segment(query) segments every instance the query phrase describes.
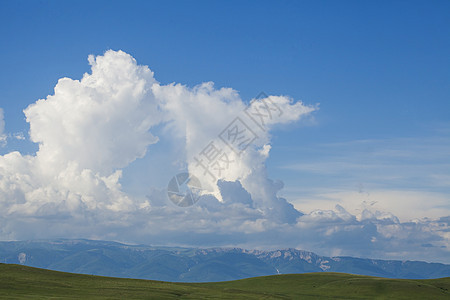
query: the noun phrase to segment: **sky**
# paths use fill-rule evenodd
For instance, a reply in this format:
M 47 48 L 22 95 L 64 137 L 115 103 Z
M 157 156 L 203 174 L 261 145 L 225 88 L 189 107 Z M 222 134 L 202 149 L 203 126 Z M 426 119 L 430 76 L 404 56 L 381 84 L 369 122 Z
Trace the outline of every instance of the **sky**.
M 409 259 L 450 263 L 450 3 L 446 1 L 40 1 L 1 1 L 0 12 L 0 240 L 86 238 L 155 245 L 273 249 L 290 247 L 313 251 L 322 255 L 342 255 L 388 259 Z M 196 176 L 202 185 L 198 202 L 188 207 L 178 207 L 168 199 L 167 186 L 172 177 L 184 171 Z

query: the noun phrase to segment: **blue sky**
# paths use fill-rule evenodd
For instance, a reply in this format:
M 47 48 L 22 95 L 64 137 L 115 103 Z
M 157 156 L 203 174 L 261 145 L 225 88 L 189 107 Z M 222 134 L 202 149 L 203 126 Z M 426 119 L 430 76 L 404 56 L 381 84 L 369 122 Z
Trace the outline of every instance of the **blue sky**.
M 277 193 L 306 215 L 317 209 L 332 212 L 336 204 L 342 205 L 350 214 L 357 216 L 367 207 L 397 216 L 403 222 L 426 218 L 437 219 L 448 216 L 450 211 L 450 55 L 450 3 L 445 1 L 159 1 L 3 1 L 0 5 L 0 34 L 3 46 L 0 50 L 0 106 L 4 114 L 4 136 L 9 136 L 0 150 L 2 156 L 17 150 L 23 155 L 36 155 L 39 145 L 29 140 L 29 129 L 23 111 L 31 104 L 52 94 L 59 79 L 65 77 L 80 80 L 84 73 L 91 73 L 87 59 L 88 55 L 102 56 L 107 50 L 122 50 L 136 59 L 138 65 L 149 66 L 159 84 L 181 83 L 190 88 L 211 80 L 217 90 L 230 87 L 237 91 L 243 103 L 247 103 L 262 91 L 267 94 L 288 96 L 307 105 L 318 105 L 319 109 L 298 121 L 276 126 L 270 133 L 270 157 L 264 161 L 268 178 L 281 180 L 285 187 Z M 149 196 L 153 189 L 162 189 L 178 168 L 166 165 L 165 154 L 175 155 L 180 145 L 164 136 L 168 133 L 161 123 L 150 131 L 159 138 L 159 142 L 148 146 L 145 157 L 137 156 L 122 167 L 121 192 L 138 197 Z M 448 235 L 438 233 L 435 260 L 447 261 L 449 239 Z M 336 253 L 381 256 L 379 252 L 364 246 L 360 252 L 349 253 L 349 249 L 337 243 L 332 246 Z M 264 247 L 254 242 L 244 243 L 241 238 L 233 238 L 232 231 L 223 233 L 230 237 L 225 244 Z M 299 242 L 292 246 L 311 247 L 307 250 L 326 251 L 328 244 Z M 12 232 L 2 235 L 10 239 L 35 236 Z M 205 236 L 198 245 L 213 245 Z M 141 236 L 129 241 L 150 242 Z M 81 231 L 70 235 L 87 237 Z M 289 246 L 285 240 L 280 240 L 279 246 Z M 25 139 L 13 138 L 21 132 Z M 402 249 L 391 257 L 401 257 Z M 419 252 L 406 257 L 421 257 Z M 12 220 L 13 216 L 4 216 L 4 220 Z M 98 238 L 109 238 L 98 232 Z M 119 234 L 114 239 L 124 240 Z
M 79 77 L 86 71 L 86 54 L 102 54 L 107 49 L 120 49 L 130 53 L 139 61 L 152 67 L 161 83 L 180 82 L 190 85 L 213 80 L 217 86 L 233 87 L 246 99 L 253 97 L 261 90 L 267 93 L 286 94 L 305 101 L 321 103 L 321 113 L 316 116 L 320 124 L 320 133 L 330 140 L 426 135 L 430 127 L 447 126 L 449 105 L 446 100 L 450 92 L 448 80 L 449 50 L 448 2 L 444 1 L 380 1 L 345 1 L 340 3 L 331 1 L 283 1 L 276 5 L 270 2 L 231 2 L 227 4 L 207 1 L 181 2 L 133 2 L 126 4 L 116 1 L 75 2 L 67 1 L 59 2 L 7 1 L 2 4 L 2 37 L 6 47 L 2 47 L 2 97 L 11 111 L 5 116 L 9 129 L 16 130 L 26 127 L 15 115 L 36 98 L 42 98 L 51 93 L 56 79 L 64 76 Z M 25 83 L 27 89 L 17 89 Z

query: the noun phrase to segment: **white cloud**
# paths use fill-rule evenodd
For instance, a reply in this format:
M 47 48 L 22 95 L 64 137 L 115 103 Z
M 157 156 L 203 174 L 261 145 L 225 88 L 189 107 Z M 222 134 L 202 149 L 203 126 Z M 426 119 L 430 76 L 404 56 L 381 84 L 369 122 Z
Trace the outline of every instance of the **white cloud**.
M 25 140 L 25 137 L 23 132 L 17 132 L 13 134 L 12 137 L 18 140 Z
M 410 259 L 430 261 L 438 261 L 449 263 L 448 254 L 450 243 L 448 232 L 450 228 L 449 217 L 433 219 L 424 218 L 417 221 L 401 222 L 392 214 L 369 209 L 362 212 L 363 219 L 359 220 L 354 216 L 338 205 L 334 210 L 323 211 L 317 210 L 309 214 L 300 217 L 297 226 L 302 229 L 301 242 L 300 247 L 315 249 L 322 249 L 317 251 L 331 255 L 335 253 L 339 255 L 349 255 L 388 259 Z
M 131 56 L 121 51 L 108 51 L 102 56 L 88 56 L 92 71 L 80 80 L 61 78 L 55 87 L 55 93 L 32 104 L 23 111 L 30 126 L 30 138 L 40 146 L 35 156 L 23 156 L 16 151 L 0 157 L 2 209 L 11 216 L 45 217 L 63 215 L 82 217 L 88 213 L 103 214 L 107 211 L 127 213 L 142 207 L 149 207 L 147 200 L 134 199 L 122 192 L 119 180 L 122 173 L 121 169 L 146 154 L 147 147 L 159 139 L 150 133 L 152 126 L 165 123 L 170 137 L 184 146 L 189 169 L 193 169 L 193 159 L 210 141 L 214 140 L 231 120 L 243 113 L 245 106 L 236 91 L 226 88 L 215 90 L 212 83 L 206 83 L 190 88 L 179 84 L 161 85 L 154 79 L 153 74 L 148 67 L 138 65 Z M 258 138 L 242 153 L 242 157 L 234 157 L 234 163 L 212 182 L 206 176 L 198 175 L 220 200 L 221 196 L 217 180 L 240 181 L 244 189 L 250 193 L 258 211 L 262 211 L 265 218 L 273 217 L 279 222 L 293 222 L 299 213 L 283 199 L 275 196 L 280 187 L 266 178 L 264 163 L 270 152 L 268 132 L 258 132 Z M 283 123 L 297 120 L 314 109 L 284 97 L 275 97 L 274 101 L 287 112 L 279 121 Z M 221 151 L 232 156 L 232 151 L 222 145 Z
M 160 122 L 157 104 L 150 91 L 152 84 L 156 82 L 153 77 L 153 73 L 146 67 L 137 65 L 135 60 L 129 55 L 123 52 L 107 51 L 104 56 L 93 57 L 89 55 L 89 62 L 92 68 L 92 74 L 85 74 L 80 81 L 67 78 L 60 79 L 55 88 L 55 94 L 36 102 L 24 110 L 27 120 L 30 124 L 30 136 L 32 141 L 39 144 L 38 161 L 48 167 L 55 168 L 55 172 L 65 168 L 68 162 L 75 162 L 81 170 L 86 168 L 106 175 L 115 169 L 124 167 L 136 159 L 145 155 L 148 146 L 158 140 L 149 132 L 150 127 Z
M 435 218 L 450 215 L 449 181 L 450 175 L 450 141 L 447 137 L 434 135 L 425 137 L 364 140 L 359 140 L 340 143 L 308 145 L 304 147 L 314 149 L 321 155 L 309 155 L 307 160 L 300 149 L 297 158 L 290 165 L 280 166 L 282 171 L 297 172 L 295 178 L 300 178 L 297 184 L 289 183 L 283 193 L 290 198 L 297 208 L 307 212 L 317 209 L 331 209 L 337 202 L 348 209 L 352 214 L 359 215 L 366 205 L 370 205 L 381 211 L 389 211 L 404 221 L 426 217 Z
M 305 212 L 309 212 L 319 208 L 325 210 L 332 209 L 338 203 L 347 208 L 354 215 L 359 216 L 363 210 L 369 207 L 372 209 L 391 212 L 403 221 L 422 218 L 426 216 L 430 218 L 438 218 L 442 216 L 450 215 L 450 197 L 446 194 L 441 193 L 425 192 L 414 190 L 383 190 L 371 189 L 370 192 L 344 190 L 336 190 L 328 192 L 319 191 L 315 194 L 303 197 L 296 197 L 291 200 L 296 208 Z
M 0 157 L 1 186 L 0 193 L 3 211 L 13 215 L 34 216 L 56 215 L 60 213 L 73 214 L 82 214 L 84 210 L 98 210 L 127 211 L 133 209 L 135 205 L 131 199 L 121 191 L 119 180 L 121 173 L 120 169 L 145 154 L 148 146 L 158 140 L 149 132 L 151 126 L 160 122 L 157 104 L 150 91 L 151 85 L 155 83 L 152 72 L 146 67 L 138 66 L 133 58 L 124 52 L 107 51 L 104 56 L 88 57 L 93 73 L 84 75 L 80 81 L 67 78 L 60 79 L 55 88 L 55 94 L 40 100 L 23 110 L 30 125 L 30 139 L 39 144 L 39 149 L 35 156 L 23 156 L 16 151 Z
M 297 121 L 303 116 L 315 110 L 315 107 L 307 106 L 300 102 L 293 103 L 292 99 L 285 97 L 269 97 L 265 99 L 254 99 L 247 111 L 252 112 L 254 108 L 267 103 L 276 105 L 281 114 L 270 116 L 266 112 L 264 119 L 266 128 L 261 128 L 250 118 L 244 113 L 246 107 L 236 91 L 228 88 L 214 89 L 213 83 L 209 82 L 197 86 L 191 89 L 180 84 L 163 86 L 156 84 L 152 86 L 156 98 L 161 100 L 162 110 L 166 112 L 173 135 L 179 138 L 179 144 L 186 144 L 186 157 L 189 171 L 200 179 L 204 187 L 221 200 L 221 195 L 216 182 L 218 178 L 229 181 L 240 181 L 244 188 L 251 194 L 253 199 L 261 209 L 280 205 L 289 210 L 292 206 L 284 206 L 284 201 L 275 196 L 279 188 L 274 188 L 272 183 L 267 179 L 264 162 L 268 158 L 270 149 L 270 141 L 269 128 L 275 124 Z M 243 136 L 242 142 L 248 138 L 252 141 L 238 156 L 226 138 L 233 127 L 238 132 L 244 131 L 252 134 Z M 223 158 L 219 165 L 211 164 L 207 169 L 208 157 L 201 152 L 217 149 Z M 239 124 L 235 126 L 233 122 L 239 116 Z M 261 113 L 265 112 L 260 108 Z
M 24 111 L 30 126 L 30 139 L 40 145 L 36 155 L 22 155 L 16 151 L 0 156 L 0 239 L 20 239 L 68 237 L 98 238 L 143 243 L 198 246 L 291 247 L 297 246 L 327 254 L 340 252 L 356 255 L 381 255 L 381 249 L 392 248 L 392 257 L 405 251 L 405 244 L 419 245 L 423 243 L 433 245 L 436 259 L 442 260 L 449 246 L 445 230 L 449 225 L 447 219 L 423 220 L 413 223 L 401 223 L 391 214 L 368 209 L 358 217 L 339 206 L 332 210 L 316 211 L 303 215 L 286 200 L 278 196 L 284 183 L 269 179 L 266 173 L 265 162 L 269 156 L 272 145 L 270 132 L 274 126 L 296 121 L 312 112 L 315 108 L 280 95 L 253 101 L 248 108 L 236 92 L 228 88 L 215 89 L 213 83 L 204 83 L 192 88 L 179 84 L 160 85 L 148 67 L 138 65 L 130 55 L 120 51 L 107 51 L 103 56 L 89 57 L 92 72 L 78 81 L 67 78 L 60 79 L 55 88 L 55 93 L 30 105 Z M 127 195 L 120 184 L 123 168 L 147 154 L 159 138 L 182 149 L 176 152 L 188 167 L 214 195 L 204 195 L 196 205 L 182 210 L 168 201 L 165 190 L 154 187 L 148 197 Z M 197 164 L 202 152 L 212 141 L 222 155 L 230 156 L 229 165 L 220 172 L 213 169 L 216 181 Z M 226 138 L 232 135 L 232 122 L 237 120 L 245 125 L 247 137 L 254 137 L 238 156 Z M 263 112 L 264 124 L 254 112 Z M 148 173 L 159 174 L 161 170 L 149 168 Z M 167 157 L 166 166 L 172 165 L 172 158 Z M 156 138 L 151 132 L 157 132 L 165 135 Z M 263 108 L 275 104 L 269 112 Z M 425 253 L 419 246 L 417 253 Z

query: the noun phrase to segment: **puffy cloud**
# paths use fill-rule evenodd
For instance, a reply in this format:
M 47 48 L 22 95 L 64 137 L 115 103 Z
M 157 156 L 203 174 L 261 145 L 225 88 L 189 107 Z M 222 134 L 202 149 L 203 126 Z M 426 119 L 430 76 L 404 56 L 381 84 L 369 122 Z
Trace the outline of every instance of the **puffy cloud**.
M 162 200 L 133 198 L 123 192 L 119 183 L 123 168 L 135 160 L 144 156 L 149 146 L 159 139 L 150 133 L 156 125 L 163 125 L 167 138 L 177 141 L 184 149 L 185 160 L 189 169 L 195 172 L 195 159 L 211 141 L 220 142 L 219 135 L 233 119 L 239 116 L 243 118 L 246 107 L 236 91 L 229 88 L 215 89 L 212 83 L 205 83 L 191 88 L 178 84 L 161 85 L 154 79 L 152 70 L 145 66 L 139 66 L 131 56 L 121 51 L 109 51 L 101 56 L 88 56 L 92 73 L 86 73 L 80 81 L 64 77 L 58 81 L 53 94 L 30 105 L 23 111 L 30 126 L 30 139 L 40 146 L 35 156 L 23 156 L 16 151 L 0 157 L 2 209 L 11 220 L 12 216 L 47 217 L 63 216 L 81 218 L 87 215 L 117 212 L 125 214 L 141 209 L 153 209 L 164 204 Z M 266 176 L 264 164 L 270 150 L 268 133 L 265 129 L 259 132 L 239 157 L 222 142 L 219 151 L 232 157 L 233 163 L 211 181 L 207 174 L 196 173 L 206 188 L 222 202 L 222 194 L 233 199 L 239 198 L 244 193 L 249 193 L 253 209 L 264 218 L 272 218 L 278 222 L 294 222 L 296 217 L 301 215 L 294 207 L 275 195 L 281 186 L 270 181 Z M 282 109 L 290 111 L 278 120 L 283 123 L 297 120 L 314 109 L 284 97 L 275 97 L 272 101 Z M 218 184 L 224 180 L 235 182 L 235 194 L 230 190 L 221 192 Z M 264 99 L 253 101 L 250 108 L 264 103 Z M 260 190 L 257 185 L 265 185 Z M 251 118 L 244 121 L 250 124 Z M 277 123 L 271 118 L 271 124 Z
M 173 135 L 179 138 L 179 143 L 186 145 L 186 156 L 189 172 L 199 178 L 204 188 L 218 199 L 222 201 L 222 195 L 217 183 L 219 179 L 229 181 L 239 181 L 245 190 L 249 192 L 256 206 L 281 222 L 294 222 L 296 217 L 300 215 L 293 206 L 276 196 L 277 192 L 280 188 L 279 183 L 275 184 L 269 180 L 265 172 L 265 163 L 271 149 L 269 132 L 272 126 L 276 124 L 293 122 L 315 110 L 315 107 L 305 105 L 301 102 L 294 103 L 291 98 L 280 96 L 266 96 L 252 101 L 247 108 L 235 90 L 227 88 L 215 89 L 213 83 L 209 82 L 191 88 L 178 84 L 163 86 L 156 84 L 152 86 L 156 98 L 161 100 L 162 110 L 166 112 L 169 122 L 168 126 L 173 131 Z
M 89 55 L 89 60 L 92 70 L 92 74 L 85 74 L 80 81 L 67 78 L 60 79 L 56 85 L 54 94 L 38 101 L 24 110 L 27 120 L 30 124 L 30 136 L 32 141 L 39 144 L 38 160 L 47 167 L 52 167 L 49 171 L 58 171 L 65 168 L 68 162 L 74 162 L 82 169 L 87 169 L 106 174 L 117 168 L 123 168 L 136 159 L 145 155 L 148 146 L 158 140 L 149 131 L 150 127 L 160 122 L 160 116 L 157 105 L 150 90 L 152 85 L 155 81 L 153 74 L 148 67 L 138 66 L 135 60 L 129 55 L 123 52 L 107 51 L 104 56 L 93 57 Z
M 367 209 L 357 216 L 350 214 L 341 206 L 337 205 L 334 210 L 316 210 L 299 218 L 296 227 L 301 229 L 298 235 L 299 243 L 297 247 L 311 249 L 330 255 L 344 255 L 388 259 L 410 259 L 430 261 L 439 261 L 449 264 L 448 255 L 448 250 L 450 246 L 450 240 L 448 234 L 450 228 L 448 218 L 430 219 L 426 218 L 405 222 L 401 222 L 390 213 Z
M 300 247 L 329 255 L 339 251 L 354 255 L 370 255 L 381 256 L 381 249 L 392 248 L 392 257 L 407 250 L 404 245 L 431 245 L 437 260 L 448 250 L 448 220 L 423 220 L 412 223 L 401 223 L 391 214 L 367 210 L 360 216 L 353 215 L 340 206 L 328 211 L 315 211 L 304 215 L 285 199 L 277 196 L 284 183 L 271 180 L 266 173 L 265 163 L 270 154 L 271 132 L 277 124 L 295 122 L 317 109 L 284 96 L 262 96 L 246 105 L 235 90 L 228 88 L 216 89 L 211 82 L 189 87 L 179 84 L 162 85 L 156 81 L 151 70 L 145 66 L 139 66 L 131 56 L 121 51 L 108 51 L 103 55 L 89 58 L 91 73 L 85 74 L 81 80 L 65 78 L 59 80 L 53 94 L 32 104 L 23 111 L 30 126 L 30 139 L 39 145 L 36 155 L 23 155 L 15 151 L 0 157 L 0 239 L 13 239 L 51 238 L 55 237 L 112 239 L 127 242 L 193 246 Z M 167 200 L 166 190 L 153 186 L 147 197 L 126 194 L 120 183 L 123 169 L 139 158 L 150 155 L 152 147 L 159 139 L 181 148 L 176 153 L 190 172 L 200 179 L 205 191 L 196 205 L 182 209 Z M 159 174 L 159 169 L 149 169 L 148 173 Z M 5 125 L 0 117 L 0 135 Z M 168 167 L 172 162 L 173 157 L 166 157 Z M 420 246 L 416 253 L 424 253 Z
M 30 139 L 39 144 L 39 149 L 35 156 L 23 156 L 16 151 L 0 157 L 1 191 L 3 211 L 11 215 L 46 216 L 61 214 L 70 215 L 82 214 L 86 211 L 107 209 L 114 211 L 126 211 L 134 208 L 134 202 L 121 191 L 119 180 L 122 168 L 137 158 L 144 156 L 148 146 L 158 140 L 149 131 L 151 126 L 160 122 L 157 105 L 150 90 L 151 86 L 155 82 L 152 72 L 146 67 L 138 66 L 131 56 L 123 52 L 107 51 L 104 56 L 88 57 L 93 73 L 84 75 L 80 81 L 67 78 L 60 79 L 56 85 L 54 94 L 38 101 L 24 110 L 27 120 L 30 124 Z

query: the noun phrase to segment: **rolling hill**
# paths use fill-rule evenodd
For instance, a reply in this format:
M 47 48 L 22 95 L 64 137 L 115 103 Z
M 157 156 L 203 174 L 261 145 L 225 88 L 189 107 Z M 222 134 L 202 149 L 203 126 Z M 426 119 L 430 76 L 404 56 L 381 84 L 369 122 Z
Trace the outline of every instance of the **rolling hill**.
M 319 273 L 280 275 L 276 275 L 225 282 L 211 283 L 177 283 L 131 279 L 125 279 L 66 273 L 46 270 L 11 264 L 0 264 L 0 298 L 5 299 L 51 298 L 58 299 L 205 299 L 346 299 L 366 299 L 370 298 L 383 299 L 450 299 L 450 278 L 423 280 L 390 279 L 338 273 Z

